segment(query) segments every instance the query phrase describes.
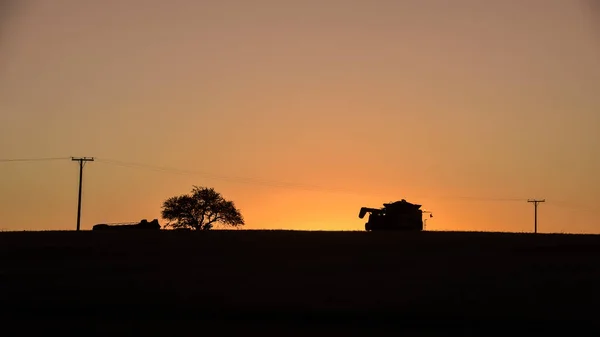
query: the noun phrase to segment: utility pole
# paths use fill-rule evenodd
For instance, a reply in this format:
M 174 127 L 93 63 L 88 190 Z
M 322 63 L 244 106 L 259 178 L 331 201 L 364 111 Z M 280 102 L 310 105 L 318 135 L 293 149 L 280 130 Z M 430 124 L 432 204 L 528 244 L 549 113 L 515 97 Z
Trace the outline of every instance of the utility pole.
M 534 205 L 534 233 L 537 233 L 537 208 L 539 203 L 545 202 L 545 199 L 538 200 L 536 199 L 528 200 L 528 202 L 535 204 Z
M 78 202 L 77 222 L 77 226 L 76 230 L 79 231 L 80 229 L 81 207 L 82 188 L 82 184 L 83 168 L 86 162 L 90 161 L 94 161 L 94 157 L 79 157 L 81 158 L 71 157 L 72 161 L 78 161 L 80 166 L 79 173 L 79 181 Z

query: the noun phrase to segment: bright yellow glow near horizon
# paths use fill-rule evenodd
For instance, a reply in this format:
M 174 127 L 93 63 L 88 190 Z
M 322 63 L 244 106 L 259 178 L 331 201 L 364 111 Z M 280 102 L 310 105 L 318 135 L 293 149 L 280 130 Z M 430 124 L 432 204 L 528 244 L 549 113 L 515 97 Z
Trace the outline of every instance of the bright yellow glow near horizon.
M 167 197 L 190 192 L 192 185 L 213 187 L 241 209 L 249 229 L 363 230 L 365 220 L 357 217 L 361 206 L 381 207 L 383 203 L 405 199 L 435 213 L 426 226 L 431 230 L 532 231 L 534 206 L 524 200 L 543 197 L 548 201 L 538 207 L 540 232 L 599 233 L 600 225 L 593 212 L 600 201 L 600 94 L 600 20 L 588 1 L 536 0 L 455 0 L 452 6 L 443 0 L 207 1 L 122 1 L 32 0 L 25 3 L 15 2 L 0 20 L 0 158 L 92 156 L 100 159 L 85 166 L 82 225 L 85 230 L 98 223 L 160 218 L 160 206 Z M 76 220 L 78 164 L 67 160 L 38 162 L 0 162 L 1 230 L 74 229 Z M 115 165 L 102 159 L 210 173 L 205 175 Z M 321 186 L 312 192 L 293 186 L 272 186 L 278 181 Z M 234 179 L 218 179 L 210 175 L 262 179 L 269 183 L 249 183 Z

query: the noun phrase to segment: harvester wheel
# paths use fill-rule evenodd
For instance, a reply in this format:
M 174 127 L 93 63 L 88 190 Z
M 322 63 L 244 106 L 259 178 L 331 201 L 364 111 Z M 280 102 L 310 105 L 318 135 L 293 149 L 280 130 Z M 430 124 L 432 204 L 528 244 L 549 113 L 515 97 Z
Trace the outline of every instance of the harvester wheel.
M 370 231 L 372 230 L 371 225 L 370 223 L 366 223 L 365 225 L 365 229 L 366 231 Z

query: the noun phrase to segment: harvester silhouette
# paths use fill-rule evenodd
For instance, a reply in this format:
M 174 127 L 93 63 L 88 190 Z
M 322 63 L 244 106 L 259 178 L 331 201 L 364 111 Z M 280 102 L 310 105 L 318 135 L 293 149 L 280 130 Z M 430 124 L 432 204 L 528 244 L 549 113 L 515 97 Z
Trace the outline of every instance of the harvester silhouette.
M 383 204 L 384 208 L 373 208 L 363 207 L 360 209 L 359 218 L 363 218 L 368 213 L 370 213 L 368 220 L 365 224 L 365 231 L 396 230 L 407 231 L 421 231 L 424 229 L 423 220 L 423 213 L 429 213 L 433 218 L 432 212 L 421 210 L 421 205 L 410 203 L 403 199 L 402 200 L 390 203 Z

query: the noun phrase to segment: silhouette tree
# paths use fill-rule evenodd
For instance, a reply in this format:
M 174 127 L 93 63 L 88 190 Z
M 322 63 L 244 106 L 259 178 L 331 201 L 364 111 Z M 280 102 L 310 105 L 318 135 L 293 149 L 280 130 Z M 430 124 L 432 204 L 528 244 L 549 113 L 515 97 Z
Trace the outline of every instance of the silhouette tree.
M 215 224 L 219 223 L 233 227 L 245 225 L 243 217 L 232 201 L 225 200 L 221 194 L 217 192 L 212 188 L 193 186 L 191 194 L 186 194 L 172 197 L 164 201 L 162 208 L 162 217 L 169 222 L 164 226 L 177 229 L 210 230 Z

